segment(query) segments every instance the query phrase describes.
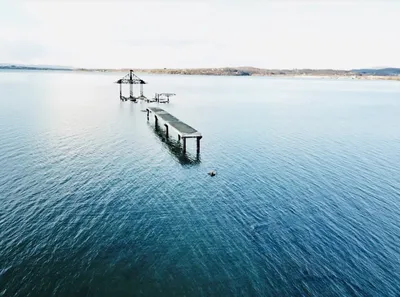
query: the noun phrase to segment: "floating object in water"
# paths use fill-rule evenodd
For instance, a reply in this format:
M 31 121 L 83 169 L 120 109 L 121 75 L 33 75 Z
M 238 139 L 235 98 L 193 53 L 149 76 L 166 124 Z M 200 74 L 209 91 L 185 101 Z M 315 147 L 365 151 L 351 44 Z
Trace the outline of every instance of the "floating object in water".
M 216 172 L 217 171 L 213 170 L 207 173 L 209 174 L 207 175 L 214 176 L 216 175 Z

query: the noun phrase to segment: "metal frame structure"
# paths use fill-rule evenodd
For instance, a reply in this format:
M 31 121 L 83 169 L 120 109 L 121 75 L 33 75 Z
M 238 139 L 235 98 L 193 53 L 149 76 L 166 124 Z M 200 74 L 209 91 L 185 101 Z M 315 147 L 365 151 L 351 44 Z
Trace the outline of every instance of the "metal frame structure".
M 155 102 L 162 103 L 168 103 L 170 102 L 170 98 L 171 96 L 175 96 L 177 94 L 173 93 L 156 93 L 154 98 Z
M 130 70 L 130 72 L 122 78 L 115 82 L 116 83 L 120 85 L 120 99 L 121 101 L 125 101 L 129 100 L 132 101 L 137 102 L 137 99 L 145 100 L 148 99 L 144 96 L 143 91 L 143 85 L 148 83 L 141 79 L 133 73 L 133 70 Z M 122 91 L 122 84 L 129 84 L 130 88 L 130 92 L 129 97 L 127 97 L 123 96 Z M 135 84 L 139 84 L 140 86 L 140 96 L 138 97 L 133 96 L 133 85 Z

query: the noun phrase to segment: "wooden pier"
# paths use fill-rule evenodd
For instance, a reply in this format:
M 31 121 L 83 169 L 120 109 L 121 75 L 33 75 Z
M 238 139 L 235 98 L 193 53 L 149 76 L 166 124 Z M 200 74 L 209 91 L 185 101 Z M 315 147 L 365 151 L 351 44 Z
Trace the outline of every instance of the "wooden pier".
M 195 129 L 183 122 L 178 119 L 166 111 L 161 108 L 155 107 L 146 107 L 147 113 L 147 120 L 149 120 L 149 116 L 150 112 L 154 114 L 155 120 L 155 124 L 157 127 L 159 119 L 163 121 L 164 123 L 166 135 L 167 139 L 169 136 L 169 127 L 173 128 L 178 134 L 178 141 L 182 138 L 183 144 L 183 153 L 186 153 L 186 139 L 191 138 L 196 138 L 197 146 L 197 153 L 200 154 L 200 141 L 202 137 L 201 133 Z

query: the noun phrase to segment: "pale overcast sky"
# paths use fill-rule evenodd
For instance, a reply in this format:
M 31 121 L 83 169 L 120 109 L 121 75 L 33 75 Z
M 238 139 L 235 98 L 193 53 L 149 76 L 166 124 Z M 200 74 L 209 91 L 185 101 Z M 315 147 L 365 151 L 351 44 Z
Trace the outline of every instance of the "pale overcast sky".
M 347 69 L 363 67 L 386 66 L 400 67 L 400 0 L 341 0 L 337 1 L 311 0 L 290 1 L 286 0 L 175 0 L 151 0 L 77 1 L 0 0 L 0 63 L 49 64 L 79 67 L 136 68 L 165 68 L 244 66 L 252 66 L 266 68 L 328 68 Z

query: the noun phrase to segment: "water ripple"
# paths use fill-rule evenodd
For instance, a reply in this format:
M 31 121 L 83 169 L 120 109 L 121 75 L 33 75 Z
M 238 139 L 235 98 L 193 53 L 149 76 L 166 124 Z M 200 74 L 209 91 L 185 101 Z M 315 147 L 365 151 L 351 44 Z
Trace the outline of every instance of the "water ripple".
M 200 130 L 204 134 L 200 158 L 196 158 L 194 143 L 190 142 L 188 156 L 182 156 L 181 145 L 174 134 L 167 140 L 162 130 L 156 130 L 153 122 L 147 122 L 142 104 L 120 103 L 113 88 L 114 74 L 35 73 L 37 86 L 23 107 L 15 101 L 0 100 L 0 296 L 306 296 L 380 296 L 397 297 L 400 292 L 400 208 L 398 201 L 400 194 L 400 139 L 398 134 L 400 103 L 395 85 L 382 82 L 387 90 L 382 92 L 368 82 L 301 80 L 255 78 L 226 78 L 149 76 L 156 86 L 177 89 L 176 102 L 162 106 Z M 0 97 L 5 92 L 16 92 L 16 85 L 0 87 Z M 207 176 L 207 171 L 217 169 L 216 177 Z M 354 83 L 362 83 L 364 87 L 354 87 Z M 249 100 L 243 103 L 243 93 Z

